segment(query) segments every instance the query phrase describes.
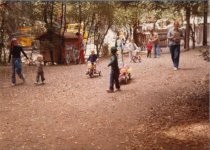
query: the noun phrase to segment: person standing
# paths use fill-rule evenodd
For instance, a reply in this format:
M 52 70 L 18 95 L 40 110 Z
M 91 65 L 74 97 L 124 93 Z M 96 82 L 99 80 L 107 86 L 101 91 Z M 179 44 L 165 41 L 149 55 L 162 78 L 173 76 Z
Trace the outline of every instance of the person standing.
M 121 67 L 124 66 L 123 57 L 123 42 L 121 38 L 119 37 L 118 36 L 115 44 L 116 49 L 117 47 L 118 53 L 118 63 Z
M 79 52 L 78 63 L 83 64 L 85 63 L 84 48 L 84 41 L 82 40 L 84 40 L 82 35 L 80 34 L 82 33 L 77 32 L 76 35 L 78 37 L 77 46 L 79 50 Z
M 120 91 L 119 77 L 119 73 L 120 73 L 118 64 L 117 55 L 117 51 L 118 51 L 116 47 L 112 47 L 111 50 L 111 55 L 112 53 L 110 64 L 109 62 L 108 67 L 111 66 L 110 81 L 109 89 L 106 91 L 109 93 L 113 93 L 114 91 L 114 83 L 117 91 Z
M 173 64 L 175 72 L 177 69 L 178 71 L 179 66 L 180 50 L 180 43 L 181 39 L 183 36 L 181 30 L 179 30 L 179 22 L 177 21 L 174 22 L 174 27 L 169 30 L 167 34 L 168 42 L 169 40 L 169 45 L 171 56 L 171 57 Z
M 79 57 L 79 62 L 80 64 L 84 64 L 85 62 L 84 52 L 84 48 L 82 47 L 80 48 Z
M 38 86 L 39 82 L 40 77 L 41 79 L 42 84 L 44 84 L 45 79 L 44 75 L 43 66 L 44 62 L 43 64 L 43 56 L 42 55 L 38 55 L 36 63 L 36 68 L 37 66 L 36 73 L 36 80 L 35 84 L 37 84 Z
M 154 51 L 154 58 L 160 57 L 160 49 L 159 40 L 158 33 L 157 32 L 153 32 L 155 31 L 153 30 L 150 31 L 151 35 L 151 40 L 149 40 L 153 43 Z
M 23 50 L 21 46 L 18 45 L 18 42 L 16 38 L 13 38 L 11 41 L 11 46 L 9 54 L 9 58 L 8 63 L 10 63 L 11 58 L 12 60 L 12 86 L 15 86 L 16 84 L 16 73 L 18 74 L 19 78 L 23 80 L 23 84 L 25 81 L 25 79 L 22 73 L 22 65 L 21 58 L 21 54 L 22 52 L 27 59 L 28 59 L 27 55 L 26 54 Z
M 133 62 L 133 55 L 134 57 L 133 52 L 136 50 L 138 50 L 138 48 L 136 44 L 135 44 L 133 39 L 129 39 L 129 43 L 127 47 L 129 52 L 129 61 L 132 62 Z
M 147 58 L 150 57 L 151 59 L 151 53 L 153 46 L 151 41 L 149 40 L 146 46 L 147 50 Z

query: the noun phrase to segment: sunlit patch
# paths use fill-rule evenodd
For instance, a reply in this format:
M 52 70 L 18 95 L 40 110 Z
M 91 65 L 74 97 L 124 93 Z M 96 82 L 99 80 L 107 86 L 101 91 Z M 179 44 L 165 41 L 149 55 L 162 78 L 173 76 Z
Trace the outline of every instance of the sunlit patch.
M 171 138 L 174 138 L 180 140 L 195 140 L 199 138 L 208 138 L 210 137 L 209 134 L 209 124 L 205 122 L 206 123 L 196 123 L 187 125 L 175 126 L 170 128 L 170 129 L 163 132 L 165 135 Z

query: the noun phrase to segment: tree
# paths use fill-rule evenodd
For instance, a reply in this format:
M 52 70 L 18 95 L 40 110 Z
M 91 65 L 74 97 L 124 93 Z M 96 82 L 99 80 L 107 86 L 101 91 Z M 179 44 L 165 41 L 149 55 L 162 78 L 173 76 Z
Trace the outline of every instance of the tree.
M 203 33 L 203 46 L 207 46 L 207 23 L 208 9 L 208 2 L 209 1 L 205 0 L 203 2 L 204 8 L 203 13 L 204 19 L 204 21 L 203 26 L 204 24 Z

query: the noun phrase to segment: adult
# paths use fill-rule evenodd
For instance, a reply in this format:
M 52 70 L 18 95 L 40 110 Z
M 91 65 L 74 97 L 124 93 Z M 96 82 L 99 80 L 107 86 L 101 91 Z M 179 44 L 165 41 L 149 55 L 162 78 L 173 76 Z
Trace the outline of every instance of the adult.
M 128 43 L 127 47 L 129 54 L 129 61 L 132 62 L 133 60 L 133 52 L 136 50 L 138 50 L 138 46 L 135 44 L 133 39 L 129 39 L 129 43 Z
M 181 39 L 183 36 L 181 30 L 179 30 L 179 22 L 177 21 L 174 22 L 174 27 L 169 30 L 167 36 L 169 42 L 169 46 L 171 55 L 172 63 L 173 61 L 174 70 L 178 70 L 179 66 L 180 50 L 180 43 Z
M 111 66 L 110 81 L 109 90 L 108 88 L 107 92 L 110 93 L 114 92 L 114 83 L 117 91 L 120 91 L 119 76 L 120 72 L 118 64 L 117 56 L 116 52 L 117 54 L 117 49 L 116 47 L 112 47 L 111 50 L 112 55 L 111 57 L 110 64 L 109 62 L 108 67 Z
M 82 46 L 80 49 L 79 58 L 79 62 L 80 64 L 84 64 L 85 62 L 84 52 L 84 48 Z
M 117 37 L 115 45 L 116 49 L 117 47 L 118 53 L 118 63 L 120 67 L 124 66 L 123 58 L 122 54 L 123 56 L 123 42 L 121 38 L 119 37 Z
M 158 33 L 156 32 L 154 32 L 153 28 L 150 32 L 151 36 L 150 35 L 150 40 L 153 44 L 154 54 L 154 58 L 159 57 L 160 57 L 160 49 L 159 40 Z
M 26 54 L 23 50 L 21 46 L 18 45 L 18 42 L 16 38 L 13 38 L 11 41 L 11 45 L 10 50 L 8 63 L 10 63 L 11 58 L 12 60 L 12 86 L 15 86 L 16 84 L 16 73 L 18 74 L 19 78 L 23 80 L 24 83 L 25 81 L 25 79 L 22 72 L 22 65 L 21 58 L 21 54 L 22 52 L 27 59 L 28 59 L 27 55 Z
M 84 46 L 83 37 L 78 31 L 76 34 L 78 38 L 78 46 L 77 44 L 79 51 L 79 59 L 78 57 L 79 61 L 78 63 L 84 64 L 85 62 L 84 50 Z

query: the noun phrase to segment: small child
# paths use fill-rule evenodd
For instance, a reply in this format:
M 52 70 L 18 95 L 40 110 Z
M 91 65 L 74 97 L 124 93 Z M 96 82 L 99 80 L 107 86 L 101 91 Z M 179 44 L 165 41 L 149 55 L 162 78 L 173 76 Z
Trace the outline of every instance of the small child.
M 45 80 L 44 76 L 43 65 L 43 56 L 41 55 L 40 54 L 37 58 L 36 64 L 37 68 L 36 72 L 37 72 L 35 85 L 36 84 L 40 83 L 39 82 L 39 78 L 41 77 L 42 84 L 44 84 L 44 80 Z
M 88 64 L 89 67 L 87 68 L 91 67 L 93 65 L 95 73 L 96 71 L 96 63 L 98 60 L 98 56 L 96 55 L 94 50 L 91 50 L 91 54 L 89 56 L 87 60 Z M 86 74 L 88 74 L 89 71 L 87 70 Z
M 147 50 L 147 57 L 150 57 L 151 59 L 151 53 L 153 46 L 151 40 L 149 40 L 146 46 Z

